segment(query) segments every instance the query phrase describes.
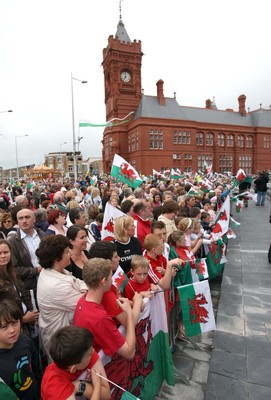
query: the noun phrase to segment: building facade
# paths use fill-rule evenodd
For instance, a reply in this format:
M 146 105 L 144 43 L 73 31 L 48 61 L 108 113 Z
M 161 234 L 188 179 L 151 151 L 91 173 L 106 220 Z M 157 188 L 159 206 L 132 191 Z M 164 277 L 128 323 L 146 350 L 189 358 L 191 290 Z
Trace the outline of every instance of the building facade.
M 240 167 L 248 173 L 254 173 L 259 170 L 271 169 L 271 110 L 262 109 L 246 112 L 246 96 L 242 93 L 238 98 L 238 111 L 217 109 L 215 102 L 207 99 L 203 108 L 180 106 L 175 98 L 164 97 L 164 83 L 162 79 L 156 83 L 157 91 L 155 96 L 146 95 L 142 92 L 141 79 L 142 56 L 141 41 L 131 41 L 123 23 L 120 18 L 115 37 L 109 35 L 107 47 L 103 51 L 103 63 L 106 116 L 107 122 L 113 118 L 123 118 L 130 112 L 134 113 L 130 121 L 124 124 L 105 128 L 103 135 L 103 168 L 105 173 L 110 173 L 113 159 L 115 153 L 119 154 L 137 170 L 145 174 L 151 174 L 153 169 L 158 170 L 164 169 L 179 168 L 183 172 L 187 172 L 201 170 L 204 163 L 212 164 L 214 170 L 222 173 L 228 171 L 235 173 Z

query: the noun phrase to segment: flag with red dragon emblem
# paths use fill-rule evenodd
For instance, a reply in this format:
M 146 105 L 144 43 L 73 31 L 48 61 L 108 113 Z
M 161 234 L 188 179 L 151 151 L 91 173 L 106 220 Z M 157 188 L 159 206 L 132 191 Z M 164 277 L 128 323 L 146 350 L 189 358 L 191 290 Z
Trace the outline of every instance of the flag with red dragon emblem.
M 115 221 L 118 217 L 122 216 L 126 217 L 126 214 L 125 214 L 117 208 L 113 206 L 107 202 L 106 205 L 105 209 L 103 222 L 102 226 L 101 237 L 102 240 L 110 241 L 114 240 L 114 229 Z
M 123 392 L 120 388 L 124 389 L 140 400 L 150 400 L 155 398 L 164 380 L 170 385 L 174 385 L 175 381 L 174 370 L 169 343 L 167 318 L 164 295 L 164 292 L 159 292 L 151 299 L 144 298 L 145 307 L 135 328 L 136 334 L 136 346 L 134 359 L 130 361 L 123 358 L 116 353 L 110 358 L 101 350 L 99 354 L 109 380 L 117 384 L 119 387 L 111 385 L 111 400 L 120 400 L 129 395 L 126 392 L 123 397 Z M 122 334 L 126 331 L 122 325 L 119 329 Z
M 183 317 L 185 332 L 188 337 L 198 335 L 206 332 L 211 331 L 216 329 L 212 303 L 209 285 L 209 283 L 206 279 L 205 281 L 197 282 L 192 284 L 179 287 L 178 289 Z
M 138 173 L 126 160 L 119 156 L 120 155 L 115 154 L 112 165 L 111 172 L 111 176 L 112 176 L 119 179 L 123 182 L 134 188 L 136 188 L 142 184 L 142 180 Z

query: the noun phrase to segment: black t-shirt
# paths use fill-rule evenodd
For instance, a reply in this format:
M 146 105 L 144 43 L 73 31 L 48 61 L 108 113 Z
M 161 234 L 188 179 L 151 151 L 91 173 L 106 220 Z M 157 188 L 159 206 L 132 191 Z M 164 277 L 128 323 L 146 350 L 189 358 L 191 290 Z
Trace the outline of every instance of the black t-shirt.
M 20 400 L 40 400 L 39 390 L 40 392 L 41 372 L 39 365 L 39 358 L 32 339 L 21 333 L 18 340 L 11 349 L 0 349 L 0 376 L 4 381 L 16 394 Z
M 140 242 L 137 238 L 133 237 L 131 237 L 128 243 L 122 243 L 115 240 L 115 242 L 117 246 L 117 252 L 120 258 L 119 266 L 120 264 L 120 266 L 126 274 L 130 271 L 131 265 L 131 260 L 133 256 L 138 255 L 142 255 L 142 247 Z

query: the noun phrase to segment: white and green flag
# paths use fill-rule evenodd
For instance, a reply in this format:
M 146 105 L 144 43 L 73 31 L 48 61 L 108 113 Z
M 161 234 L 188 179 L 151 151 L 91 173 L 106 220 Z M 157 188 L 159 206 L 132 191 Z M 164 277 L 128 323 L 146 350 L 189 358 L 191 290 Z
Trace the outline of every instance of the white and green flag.
M 101 235 L 101 239 L 107 241 L 111 241 L 115 239 L 114 232 L 115 220 L 119 217 L 124 217 L 124 219 L 127 215 L 120 210 L 116 207 L 115 207 L 108 202 L 107 201 L 105 209 L 103 221 Z
M 115 154 L 113 161 L 113 162 L 110 175 L 121 180 L 123 182 L 134 188 L 136 188 L 142 184 L 142 180 L 137 171 L 125 160 L 121 157 L 119 155 Z
M 178 289 L 183 317 L 185 332 L 188 337 L 198 335 L 206 332 L 211 331 L 216 329 L 212 303 L 209 285 L 209 283 L 206 279 L 205 281 L 197 282 L 192 284 L 179 287 Z
M 134 398 L 138 398 L 142 400 L 150 400 L 155 398 L 164 380 L 170 385 L 174 386 L 175 382 L 174 368 L 169 344 L 167 316 L 165 302 L 164 291 L 158 293 L 150 300 L 146 298 L 144 300 L 145 305 L 135 329 L 136 335 L 136 340 L 135 355 L 132 361 L 127 360 L 115 353 L 112 357 L 107 356 L 101 349 L 99 355 L 105 369 L 109 381 L 117 383 L 118 387 L 115 385 L 111 385 L 111 400 L 116 400 Z M 122 325 L 119 329 L 122 334 L 125 334 L 125 330 Z M 124 395 L 123 390 L 127 391 Z M 136 397 L 128 396 L 131 394 Z
M 183 176 L 179 171 L 175 170 L 172 168 L 171 171 L 171 179 L 180 179 L 184 178 L 184 174 Z

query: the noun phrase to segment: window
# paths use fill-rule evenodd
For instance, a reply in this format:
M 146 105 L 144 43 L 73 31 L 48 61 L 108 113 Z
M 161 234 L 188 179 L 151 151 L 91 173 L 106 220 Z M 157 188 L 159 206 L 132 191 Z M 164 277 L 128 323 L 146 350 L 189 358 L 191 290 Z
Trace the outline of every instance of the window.
M 232 172 L 233 158 L 233 156 L 231 155 L 220 155 L 219 158 L 219 172 L 222 173 L 229 172 L 227 171 Z
M 150 137 L 150 149 L 163 149 L 163 131 L 161 130 L 157 130 L 157 129 L 155 130 L 150 130 L 149 139 Z
M 184 160 L 192 160 L 192 154 L 184 154 Z
M 245 169 L 244 170 L 247 174 L 251 174 L 252 166 L 252 156 L 250 155 L 240 155 L 239 158 L 239 168 Z
M 244 146 L 244 136 L 242 135 L 238 135 L 238 147 L 243 148 Z
M 213 156 L 210 154 L 205 154 L 207 155 L 202 154 L 200 155 L 198 155 L 198 170 L 202 170 L 204 165 L 208 165 L 208 166 L 213 164 Z
M 210 132 L 206 134 L 206 146 L 213 146 L 213 133 L 210 133 Z
M 270 137 L 268 136 L 266 137 L 265 135 L 264 140 L 264 148 L 270 148 Z
M 203 133 L 201 132 L 197 132 L 196 135 L 196 144 L 200 146 L 204 145 L 203 144 Z
M 234 136 L 232 134 L 228 134 L 227 137 L 227 147 L 233 147 L 234 143 Z
M 253 146 L 253 137 L 251 135 L 247 135 L 249 136 L 246 136 L 246 147 L 248 148 L 252 148 Z
M 218 135 L 218 146 L 223 147 L 224 147 L 225 143 L 225 135 L 221 133 L 219 134 Z
M 192 167 L 190 166 L 186 167 L 185 166 L 184 171 L 185 173 L 189 173 L 192 172 Z
M 131 152 L 135 151 L 139 149 L 138 138 L 138 133 L 137 131 L 129 134 L 128 139 L 128 151 Z
M 189 131 L 174 131 L 174 144 L 190 144 L 191 135 Z

